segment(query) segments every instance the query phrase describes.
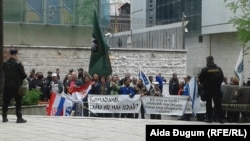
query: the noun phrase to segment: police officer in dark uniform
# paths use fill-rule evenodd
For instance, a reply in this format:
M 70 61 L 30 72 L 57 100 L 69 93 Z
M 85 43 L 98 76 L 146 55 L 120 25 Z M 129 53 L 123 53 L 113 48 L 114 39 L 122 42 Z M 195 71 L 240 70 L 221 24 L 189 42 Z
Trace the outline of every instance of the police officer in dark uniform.
M 16 49 L 11 49 L 10 51 L 10 55 L 9 59 L 5 62 L 3 63 L 4 83 L 3 99 L 2 114 L 2 122 L 8 122 L 7 116 L 8 108 L 9 105 L 11 100 L 14 98 L 16 103 L 16 114 L 17 118 L 16 123 L 24 123 L 27 121 L 26 120 L 22 118 L 21 105 L 22 96 L 21 96 L 18 94 L 19 88 L 22 84 L 23 80 L 28 77 L 27 76 L 26 73 L 25 73 L 23 65 L 17 60 L 17 56 L 18 52 Z
M 222 99 L 221 85 L 223 81 L 224 75 L 222 69 L 214 63 L 214 59 L 212 56 L 208 56 L 207 59 L 207 66 L 202 69 L 200 74 L 199 77 L 200 82 L 202 85 L 204 89 L 205 93 L 206 106 L 207 122 L 211 123 L 212 121 L 213 113 L 212 102 L 212 98 L 214 103 L 215 114 L 217 115 L 219 123 L 223 123 L 223 115 L 221 99 Z

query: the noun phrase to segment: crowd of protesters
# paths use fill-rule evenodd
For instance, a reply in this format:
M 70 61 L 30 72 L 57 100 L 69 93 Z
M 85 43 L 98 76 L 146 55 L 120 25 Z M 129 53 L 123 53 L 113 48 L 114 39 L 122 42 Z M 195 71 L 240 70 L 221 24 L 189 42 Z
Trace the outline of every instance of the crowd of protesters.
M 90 94 L 111 95 L 128 95 L 132 98 L 134 95 L 138 95 L 145 96 L 143 95 L 154 96 L 163 96 L 163 84 L 166 83 L 166 79 L 159 73 L 154 76 L 148 76 L 151 84 L 149 91 L 144 84 L 142 80 L 136 77 L 131 77 L 129 73 L 126 73 L 124 77 L 120 78 L 118 75 L 114 74 L 108 77 L 95 74 L 91 76 L 85 71 L 81 68 L 76 70 L 70 69 L 67 75 L 63 79 L 60 75 L 60 70 L 58 67 L 54 72 L 50 71 L 47 72 L 47 76 L 44 76 L 42 72 L 36 72 L 34 69 L 32 69 L 28 78 L 29 84 L 29 89 L 40 89 L 41 93 L 40 101 L 49 101 L 51 92 L 52 90 L 58 93 L 62 93 L 71 94 L 72 87 L 77 87 L 85 84 L 91 82 L 92 87 Z M 189 90 L 188 85 L 191 78 L 191 75 L 186 75 L 183 79 L 179 79 L 177 73 L 173 73 L 171 77 L 168 82 L 169 85 L 167 95 L 182 95 L 189 96 Z M 98 114 L 98 116 L 103 117 L 107 117 L 138 118 L 140 114 L 133 114 L 135 113 L 127 114 L 117 114 Z M 178 119 L 182 120 L 190 120 L 191 116 L 190 114 L 185 114 Z M 152 119 L 161 119 L 161 115 L 157 115 L 151 114 L 150 117 Z M 145 113 L 143 105 L 140 112 L 141 118 L 145 118 Z M 227 83 L 225 78 L 223 84 L 228 84 L 235 83 L 236 79 L 231 79 L 231 83 Z M 204 120 L 206 115 L 205 114 L 200 117 L 196 116 L 198 120 Z M 85 116 L 89 116 L 87 110 L 83 111 Z M 85 104 L 85 108 L 89 105 Z M 95 115 L 90 115 L 91 116 Z
M 73 88 L 81 86 L 91 81 L 91 94 L 108 95 L 128 95 L 132 98 L 136 94 L 141 96 L 145 95 L 162 96 L 163 88 L 163 84 L 166 80 L 161 75 L 159 72 L 156 76 L 149 76 L 150 83 L 152 84 L 150 89 L 148 90 L 144 84 L 142 80 L 136 77 L 132 77 L 127 72 L 123 78 L 119 78 L 119 76 L 115 74 L 109 77 L 103 76 L 99 76 L 98 74 L 94 74 L 92 78 L 88 73 L 81 68 L 76 70 L 70 69 L 68 73 L 62 80 L 60 74 L 60 70 L 58 67 L 55 72 L 49 71 L 47 72 L 47 76 L 44 76 L 42 72 L 36 72 L 33 68 L 30 72 L 30 74 L 28 77 L 29 85 L 29 89 L 36 89 L 40 90 L 41 94 L 40 101 L 49 101 L 51 93 L 51 91 L 55 91 L 58 93 L 72 94 Z M 138 114 L 115 114 L 111 116 L 117 117 L 138 118 Z M 151 115 L 151 119 L 160 119 L 159 115 Z M 142 118 L 145 118 L 144 108 L 141 109 Z M 104 115 L 99 114 L 99 116 L 109 117 L 112 115 L 106 114 L 102 114 Z M 87 113 L 85 110 L 84 114 L 87 115 Z

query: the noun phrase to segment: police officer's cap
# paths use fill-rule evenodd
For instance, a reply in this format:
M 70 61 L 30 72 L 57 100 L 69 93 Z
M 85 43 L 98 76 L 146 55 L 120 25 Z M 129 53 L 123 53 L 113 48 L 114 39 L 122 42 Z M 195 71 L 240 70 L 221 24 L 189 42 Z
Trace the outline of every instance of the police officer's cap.
M 207 61 L 213 61 L 214 60 L 213 56 L 208 56 L 207 59 Z
M 10 52 L 11 55 L 18 54 L 18 50 L 16 49 L 11 49 Z

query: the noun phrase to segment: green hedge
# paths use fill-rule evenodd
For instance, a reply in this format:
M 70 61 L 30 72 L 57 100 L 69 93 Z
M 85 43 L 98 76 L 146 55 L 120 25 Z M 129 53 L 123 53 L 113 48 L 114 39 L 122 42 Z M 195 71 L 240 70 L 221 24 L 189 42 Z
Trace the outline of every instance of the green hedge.
M 31 90 L 29 90 L 26 95 L 22 98 L 22 105 L 37 105 L 39 103 L 41 92 L 39 90 L 33 89 Z

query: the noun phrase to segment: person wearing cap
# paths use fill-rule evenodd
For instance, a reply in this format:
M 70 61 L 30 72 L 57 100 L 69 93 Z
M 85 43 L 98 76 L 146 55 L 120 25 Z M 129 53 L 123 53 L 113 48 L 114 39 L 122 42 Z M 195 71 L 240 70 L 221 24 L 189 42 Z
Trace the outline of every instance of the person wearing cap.
M 51 91 L 61 94 L 63 90 L 63 84 L 59 79 L 58 81 L 57 73 L 53 73 L 52 76 L 52 81 L 50 82 L 51 90 Z
M 154 86 L 152 90 L 151 88 L 150 95 L 153 96 L 162 96 L 161 90 L 159 86 L 159 82 L 155 81 L 156 82 L 152 82 Z
M 14 98 L 16 103 L 16 114 L 17 118 L 16 123 L 24 123 L 28 121 L 22 118 L 22 113 L 21 106 L 22 96 L 18 94 L 19 88 L 22 84 L 23 80 L 27 78 L 27 76 L 24 70 L 24 68 L 22 64 L 17 58 L 18 51 L 15 49 L 11 49 L 9 53 L 10 53 L 10 56 L 8 60 L 3 63 L 3 67 L 4 79 L 3 101 L 2 110 L 2 122 L 8 122 L 7 114 L 9 105 L 11 100 Z
M 224 75 L 222 69 L 214 63 L 214 59 L 213 56 L 208 56 L 207 58 L 207 62 L 206 67 L 202 68 L 199 78 L 200 82 L 203 87 L 205 92 L 206 106 L 207 122 L 211 123 L 212 121 L 213 113 L 212 100 L 213 100 L 215 111 L 215 113 L 218 117 L 218 121 L 221 123 L 225 122 L 223 120 L 224 115 L 223 117 L 222 102 L 221 104 L 222 96 L 221 87 L 224 77 Z
M 153 87 L 154 88 L 150 90 L 150 95 L 153 96 L 162 96 L 161 90 L 159 86 L 159 82 L 155 81 L 153 83 L 152 81 Z M 161 115 L 159 114 L 150 114 L 150 118 L 153 119 L 161 119 Z

